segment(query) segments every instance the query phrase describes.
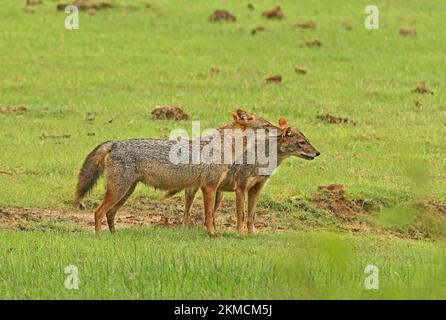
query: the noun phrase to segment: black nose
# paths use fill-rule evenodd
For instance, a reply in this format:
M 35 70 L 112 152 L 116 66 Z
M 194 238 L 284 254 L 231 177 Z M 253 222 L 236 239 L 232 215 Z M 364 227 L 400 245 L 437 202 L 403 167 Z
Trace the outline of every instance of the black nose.
M 320 156 L 320 152 L 318 151 L 316 151 L 316 157 L 319 156 Z

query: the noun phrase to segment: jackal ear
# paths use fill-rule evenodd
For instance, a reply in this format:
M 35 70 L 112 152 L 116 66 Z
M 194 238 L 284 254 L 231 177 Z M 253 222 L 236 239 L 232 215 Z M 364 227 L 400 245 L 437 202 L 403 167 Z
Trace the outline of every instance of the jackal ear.
M 238 118 L 237 112 L 233 111 L 232 113 L 231 111 L 231 115 L 234 121 L 239 121 L 239 116 Z
M 281 117 L 280 119 L 279 117 L 279 127 L 282 129 L 284 129 L 288 127 L 289 125 L 288 126 L 288 122 L 285 118 Z
M 255 116 L 241 109 L 237 109 L 237 111 L 231 112 L 231 117 L 232 115 L 233 120 L 241 124 L 246 124 L 250 122 L 254 122 L 256 120 Z

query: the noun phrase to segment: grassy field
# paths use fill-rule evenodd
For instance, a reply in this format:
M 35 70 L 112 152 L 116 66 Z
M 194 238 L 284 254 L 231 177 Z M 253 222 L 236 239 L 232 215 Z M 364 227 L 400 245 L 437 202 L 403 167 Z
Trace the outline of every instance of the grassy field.
M 301 234 L 263 234 L 253 237 L 238 238 L 235 234 L 226 233 L 217 239 L 210 239 L 200 230 L 183 231 L 160 229 L 135 228 L 122 231 L 113 236 L 106 233 L 99 238 L 89 233 L 50 232 L 36 233 L 0 232 L 0 248 L 2 255 L 0 278 L 0 293 L 2 298 L 68 299 L 72 298 L 115 299 L 284 299 L 325 299 L 330 298 L 347 299 L 410 298 L 433 299 L 446 298 L 446 289 L 444 285 L 446 278 L 446 249 L 445 245 L 405 240 L 386 240 L 370 237 L 359 238 L 323 233 Z M 379 267 L 379 290 L 367 290 L 363 284 L 367 276 L 364 271 L 369 264 Z M 69 264 L 78 267 L 79 290 L 64 289 L 65 269 Z
M 26 114 L 0 113 L 0 207 L 44 208 L 70 210 L 78 169 L 87 153 L 102 141 L 140 137 L 167 137 L 172 129 L 180 127 L 191 131 L 191 120 L 200 120 L 202 129 L 216 127 L 230 121 L 229 111 L 242 107 L 275 123 L 281 115 L 302 130 L 323 155 L 310 163 L 299 159 L 288 159 L 271 178 L 260 200 L 260 207 L 316 220 L 301 208 L 321 184 L 340 183 L 352 199 L 364 199 L 373 204 L 377 212 L 361 219 L 364 223 L 410 235 L 423 233 L 424 237 L 439 240 L 435 242 L 387 239 L 370 236 L 327 235 L 311 228 L 306 234 L 265 232 L 254 237 L 238 238 L 229 232 L 215 241 L 207 239 L 203 230 L 178 230 L 146 228 L 119 231 L 115 238 L 105 234 L 98 239 L 86 231 L 72 232 L 70 226 L 52 226 L 41 231 L 0 230 L 0 298 L 339 298 L 445 298 L 444 241 L 446 236 L 445 197 L 446 165 L 445 151 L 446 99 L 445 91 L 446 5 L 443 0 L 411 1 L 373 1 L 380 11 L 379 30 L 365 30 L 364 9 L 371 1 L 279 1 L 286 18 L 280 21 L 265 20 L 260 13 L 277 5 L 274 1 L 252 1 L 255 11 L 247 8 L 248 1 L 150 1 L 110 0 L 115 9 L 80 14 L 80 30 L 64 30 L 65 13 L 55 11 L 57 1 L 44 0 L 43 4 L 24 10 L 24 1 L 2 0 L 0 6 L 0 107 L 25 106 Z M 180 105 L 191 119 L 180 122 L 151 120 L 150 113 L 156 105 Z M 363 290 L 364 268 L 369 263 L 379 265 L 382 274 L 380 291 Z M 68 263 L 79 266 L 82 282 L 81 291 L 63 290 L 64 268 Z M 235 23 L 211 23 L 208 18 L 214 9 L 228 9 L 238 18 Z M 358 125 L 337 125 L 315 120 L 320 112 L 355 120 Z M 442 205 L 443 214 L 426 215 L 413 204 L 425 203 L 433 199 Z M 140 186 L 134 196 L 160 202 L 162 193 Z M 299 21 L 315 21 L 316 30 L 301 30 L 292 26 Z M 423 80 L 434 95 L 410 92 Z M 276 74 L 284 76 L 282 84 L 264 84 L 263 79 Z M 418 35 L 404 37 L 399 34 L 400 28 L 414 28 Z M 103 191 L 101 184 L 90 197 L 93 203 L 99 201 Z M 305 47 L 302 43 L 316 39 L 322 42 L 322 47 Z M 336 219 L 326 214 L 317 226 L 330 224 Z M 259 24 L 267 29 L 253 36 L 250 31 Z M 295 66 L 309 70 L 306 75 L 296 74 Z M 343 22 L 351 23 L 351 31 L 344 27 Z M 217 74 L 210 72 L 215 67 L 221 71 Z

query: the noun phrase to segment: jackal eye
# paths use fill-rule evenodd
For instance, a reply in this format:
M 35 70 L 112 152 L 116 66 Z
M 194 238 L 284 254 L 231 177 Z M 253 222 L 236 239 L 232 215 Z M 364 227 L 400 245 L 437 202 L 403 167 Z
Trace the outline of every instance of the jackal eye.
M 301 145 L 305 145 L 308 143 L 304 140 L 301 140 L 297 142 L 299 143 L 297 144 Z

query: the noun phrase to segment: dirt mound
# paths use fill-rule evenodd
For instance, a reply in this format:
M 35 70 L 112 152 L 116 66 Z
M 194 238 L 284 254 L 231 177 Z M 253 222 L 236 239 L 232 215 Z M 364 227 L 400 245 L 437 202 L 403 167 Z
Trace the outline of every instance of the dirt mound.
M 217 22 L 222 21 L 232 22 L 236 21 L 236 17 L 226 10 L 215 10 L 212 14 L 209 19 L 213 22 Z
M 295 27 L 302 29 L 309 29 L 313 30 L 317 28 L 317 27 L 316 23 L 315 23 L 311 21 L 307 22 L 299 22 L 295 24 Z
M 276 19 L 281 20 L 285 17 L 280 6 L 278 6 L 273 9 L 268 11 L 263 12 L 262 15 L 264 18 L 271 19 Z
M 403 28 L 401 29 L 400 29 L 399 33 L 401 34 L 399 35 L 406 36 L 416 36 L 417 34 L 415 30 L 410 28 Z
M 295 67 L 294 71 L 299 74 L 307 74 L 308 71 L 304 68 L 300 67 Z
M 442 197 L 438 197 L 428 200 L 424 205 L 425 207 L 430 209 L 446 216 L 446 196 Z
M 282 81 L 282 76 L 280 75 L 274 75 L 269 77 L 264 80 L 265 83 L 281 83 Z
M 352 22 L 348 21 L 344 21 L 342 24 L 343 27 L 347 30 L 352 30 L 353 27 Z
M 427 88 L 426 84 L 427 83 L 423 81 L 418 84 L 417 84 L 416 88 L 411 91 L 412 92 L 424 94 L 429 94 L 433 95 L 434 94 L 431 90 Z
M 76 0 L 72 2 L 64 4 L 58 4 L 56 8 L 57 8 L 58 11 L 64 11 L 67 6 L 72 5 L 76 6 L 79 10 L 84 11 L 88 10 L 89 11 L 102 10 L 111 9 L 115 7 L 111 4 L 106 2 L 96 2 L 89 0 Z
M 215 74 L 219 74 L 220 73 L 220 69 L 217 67 L 213 67 L 210 69 L 211 73 Z
M 26 5 L 31 6 L 41 4 L 43 3 L 42 0 L 27 0 L 26 3 Z
M 305 46 L 310 47 L 320 47 L 322 46 L 322 42 L 318 39 L 313 39 L 315 40 L 306 41 L 304 44 Z
M 16 106 L 12 107 L 8 106 L 0 106 L 0 113 L 14 113 L 18 115 L 22 115 L 26 113 L 28 111 L 26 107 L 22 106 Z
M 251 34 L 254 35 L 259 32 L 265 31 L 267 29 L 263 26 L 258 26 L 256 27 L 251 30 Z
M 180 107 L 176 106 L 158 106 L 151 112 L 152 118 L 153 119 L 163 119 L 182 120 L 187 120 L 188 116 Z
M 334 215 L 338 217 L 345 218 L 353 218 L 357 216 L 362 210 L 361 206 L 349 199 L 344 190 L 343 186 L 340 184 L 332 184 L 325 186 L 319 186 L 316 194 L 312 200 L 318 208 L 326 210 L 330 212 Z
M 351 124 L 355 125 L 358 123 L 354 120 L 350 120 L 352 119 L 338 117 L 328 114 L 320 114 L 316 116 L 316 119 L 329 123 L 336 124 Z

